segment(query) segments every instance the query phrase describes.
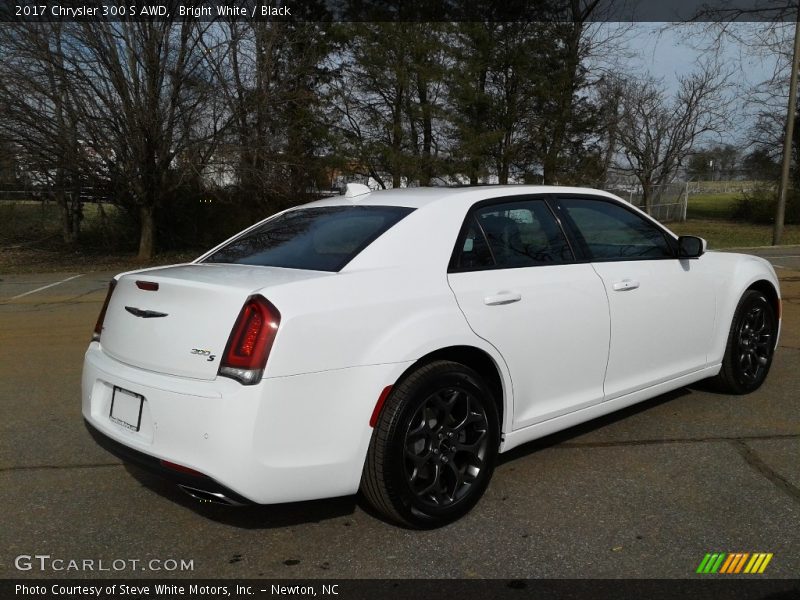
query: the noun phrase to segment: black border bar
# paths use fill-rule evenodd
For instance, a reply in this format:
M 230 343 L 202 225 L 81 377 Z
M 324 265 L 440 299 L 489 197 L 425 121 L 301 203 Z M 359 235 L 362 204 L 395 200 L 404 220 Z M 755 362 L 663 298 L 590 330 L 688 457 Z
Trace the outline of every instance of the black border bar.
M 798 0 L 576 0 L 420 0 L 163 0 L 159 2 L 151 0 L 7 0 L 0 9 L 0 21 L 98 21 L 185 20 L 212 21 L 222 18 L 218 9 L 227 9 L 226 18 L 241 21 L 335 22 L 588 22 L 678 22 L 701 21 L 771 22 L 796 20 Z
M 468 580 L 463 579 L 409 580 L 346 580 L 324 579 L 289 580 L 251 579 L 244 580 L 223 579 L 211 580 L 171 579 L 152 580 L 120 579 L 17 579 L 0 581 L 0 596 L 5 600 L 16 598 L 32 598 L 62 600 L 69 598 L 135 598 L 141 600 L 187 600 L 221 598 L 236 600 L 256 600 L 270 598 L 282 598 L 347 600 L 356 599 L 397 600 L 444 598 L 451 600 L 522 600 L 526 599 L 547 600 L 622 600 L 626 599 L 649 600 L 701 599 L 707 600 L 796 600 L 800 595 L 800 580 L 746 580 L 730 577 L 699 580 L 537 580 L 526 579 Z M 156 591 L 156 586 L 171 586 L 166 590 Z

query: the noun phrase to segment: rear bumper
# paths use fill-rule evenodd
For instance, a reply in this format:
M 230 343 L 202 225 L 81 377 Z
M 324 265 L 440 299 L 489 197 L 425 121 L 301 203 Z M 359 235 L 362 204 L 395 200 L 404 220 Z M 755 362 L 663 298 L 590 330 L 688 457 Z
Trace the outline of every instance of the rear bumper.
M 265 379 L 256 386 L 243 386 L 227 378 L 203 381 L 159 374 L 126 365 L 106 355 L 98 343 L 92 343 L 86 353 L 82 382 L 82 412 L 88 428 L 99 444 L 124 460 L 156 472 L 182 485 L 221 494 L 239 503 L 271 504 L 349 495 L 357 492 L 372 431 L 368 423 L 375 404 L 384 387 L 393 383 L 410 363 L 376 365 Z M 140 430 L 135 432 L 109 420 L 111 397 L 115 386 L 143 396 Z M 200 478 L 166 469 L 161 464 L 162 459 L 204 474 Z
M 129 447 L 102 433 L 84 418 L 84 423 L 88 431 L 98 445 L 126 463 L 134 465 L 146 471 L 163 478 L 183 488 L 188 492 L 195 491 L 201 491 L 211 496 L 216 496 L 219 502 L 234 505 L 243 505 L 252 504 L 252 502 L 207 476 L 200 476 L 178 471 L 165 467 L 159 459 Z

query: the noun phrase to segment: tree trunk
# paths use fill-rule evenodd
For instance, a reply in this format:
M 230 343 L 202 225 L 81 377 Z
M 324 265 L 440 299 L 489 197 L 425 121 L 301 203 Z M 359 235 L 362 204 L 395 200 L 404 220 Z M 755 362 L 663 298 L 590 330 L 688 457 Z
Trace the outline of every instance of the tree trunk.
M 155 250 L 155 227 L 154 208 L 151 206 L 142 206 L 140 209 L 140 240 L 139 245 L 138 260 L 143 261 L 148 261 L 153 258 Z
M 649 216 L 651 213 L 651 185 L 648 183 L 642 185 L 642 203 L 645 211 Z
M 392 153 L 392 181 L 393 188 L 397 188 L 401 187 L 401 182 L 402 156 L 401 158 L 403 132 L 402 123 L 402 109 L 405 90 L 401 85 L 396 91 L 396 97 L 392 111 L 392 137 L 391 141 Z
M 554 148 L 556 143 L 551 143 L 548 147 L 549 148 L 544 157 L 542 166 L 543 172 L 542 176 L 544 185 L 556 185 L 558 177 L 558 152 L 552 148 Z
M 498 176 L 499 184 L 502 185 L 507 185 L 509 176 L 509 166 L 507 161 L 504 158 L 501 163 L 501 166 L 499 170 Z
M 61 211 L 62 237 L 65 244 L 72 246 L 77 242 L 77 234 L 74 227 L 75 223 L 71 203 L 68 199 L 66 192 L 59 190 L 54 194 Z
M 418 93 L 420 104 L 422 111 L 423 137 L 422 154 L 423 158 L 421 182 L 422 186 L 430 186 L 433 178 L 432 149 L 433 136 L 432 115 L 432 109 L 428 97 L 427 82 L 420 76 L 417 77 Z
M 498 177 L 500 185 L 507 185 L 510 172 L 510 163 L 509 150 L 512 140 L 512 131 L 506 131 L 503 140 L 502 145 L 499 152 L 500 156 L 498 168 Z
M 79 191 L 75 191 L 70 201 L 71 207 L 71 213 L 72 225 L 71 229 L 72 237 L 72 243 L 76 244 L 80 235 L 81 223 L 83 219 L 83 210 L 80 193 Z

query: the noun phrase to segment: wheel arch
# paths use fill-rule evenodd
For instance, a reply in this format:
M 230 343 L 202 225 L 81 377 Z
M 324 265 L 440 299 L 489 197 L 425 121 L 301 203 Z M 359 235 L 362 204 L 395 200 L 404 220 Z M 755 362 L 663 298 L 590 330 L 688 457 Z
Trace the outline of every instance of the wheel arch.
M 776 316 L 780 319 L 781 315 L 781 301 L 778 292 L 773 283 L 765 279 L 760 279 L 755 281 L 748 286 L 747 290 L 754 290 L 763 293 L 771 303 L 775 311 Z
M 711 366 L 722 362 L 730 331 L 731 324 L 737 307 L 743 295 L 749 290 L 755 290 L 764 293 L 779 315 L 780 307 L 780 283 L 768 262 L 761 258 L 743 254 L 719 252 L 708 252 L 700 260 L 708 258 L 709 275 L 715 279 L 716 304 L 715 328 L 708 354 L 708 364 Z
M 402 373 L 394 385 L 396 385 L 413 372 L 428 363 L 441 360 L 446 360 L 465 365 L 478 373 L 492 392 L 498 413 L 498 420 L 500 427 L 499 435 L 506 431 L 506 417 L 510 418 L 513 413 L 511 404 L 513 399 L 510 388 L 510 380 L 506 377 L 502 368 L 492 356 L 484 350 L 474 346 L 466 345 L 454 345 L 431 351 L 419 358 Z

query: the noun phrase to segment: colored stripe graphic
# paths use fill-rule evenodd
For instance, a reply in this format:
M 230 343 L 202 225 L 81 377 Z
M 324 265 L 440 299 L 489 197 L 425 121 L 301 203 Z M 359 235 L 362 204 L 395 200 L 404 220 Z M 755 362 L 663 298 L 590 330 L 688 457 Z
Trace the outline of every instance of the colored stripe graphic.
M 707 553 L 696 570 L 697 573 L 710 574 L 717 573 L 718 570 L 726 556 L 726 553 Z
M 720 553 L 717 559 L 713 565 L 711 566 L 710 573 L 717 573 L 724 560 L 726 556 L 726 553 Z
M 696 571 L 696 573 L 703 573 L 705 572 L 705 568 L 710 559 L 711 555 L 712 554 L 706 553 L 705 556 L 699 565 Z
M 764 562 L 761 563 L 761 565 L 758 570 L 759 573 L 763 573 L 769 563 L 772 559 L 772 552 L 769 552 L 764 558 Z
M 738 564 L 741 558 L 741 553 L 730 553 L 729 556 L 730 560 L 725 562 L 727 563 L 723 567 L 719 572 L 724 574 L 729 573 L 733 573 Z
M 744 573 L 748 574 L 751 573 L 756 573 L 765 555 L 761 553 L 754 553 L 752 557 L 745 568 Z
M 741 553 L 740 557 L 735 566 L 735 571 L 732 567 L 731 572 L 734 573 L 739 573 L 744 566 L 745 562 L 749 556 L 749 553 Z
M 773 557 L 773 553 L 740 553 L 707 553 L 702 560 L 696 569 L 696 573 L 703 574 L 738 574 L 742 573 L 747 574 L 762 574 Z
M 731 561 L 724 570 L 720 571 L 722 573 L 732 573 L 736 567 L 742 554 L 738 553 L 731 553 L 730 555 Z
M 720 573 L 724 573 L 728 572 L 728 570 L 733 562 L 736 556 L 735 554 L 729 554 L 727 558 L 722 566 L 720 570 Z

